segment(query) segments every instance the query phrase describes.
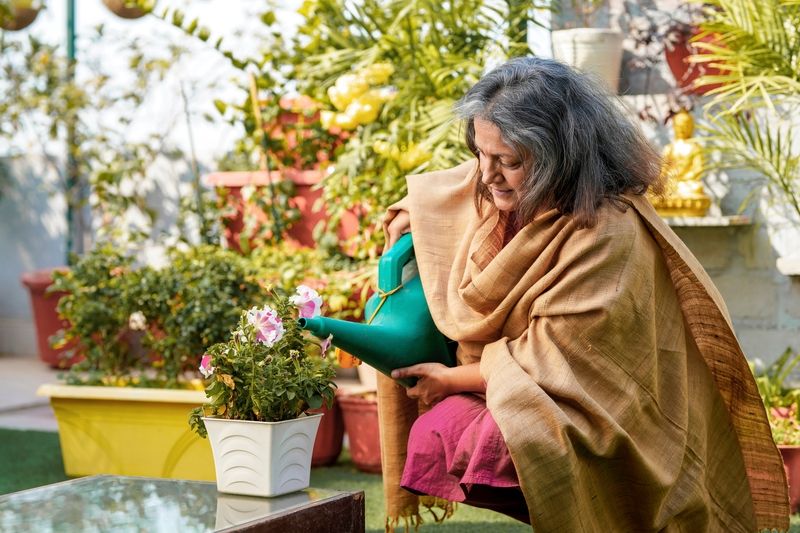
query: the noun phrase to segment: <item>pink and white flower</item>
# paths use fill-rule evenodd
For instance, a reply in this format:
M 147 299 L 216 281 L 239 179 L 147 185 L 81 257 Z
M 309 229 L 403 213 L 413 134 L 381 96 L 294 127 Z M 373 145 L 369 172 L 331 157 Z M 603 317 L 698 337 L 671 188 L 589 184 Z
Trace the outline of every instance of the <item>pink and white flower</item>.
M 209 378 L 213 373 L 216 368 L 211 365 L 212 357 L 208 354 L 204 354 L 201 359 L 201 362 L 199 368 L 200 373 L 205 377 L 203 378 Z
M 250 309 L 247 313 L 247 320 L 257 330 L 256 341 L 270 347 L 272 346 L 282 338 L 284 333 L 284 327 L 281 319 L 276 310 L 266 306 L 261 309 L 255 307 Z
M 322 300 L 317 291 L 305 285 L 301 285 L 297 287 L 295 295 L 290 298 L 290 302 L 298 308 L 300 318 L 313 318 L 320 315 L 321 312 Z

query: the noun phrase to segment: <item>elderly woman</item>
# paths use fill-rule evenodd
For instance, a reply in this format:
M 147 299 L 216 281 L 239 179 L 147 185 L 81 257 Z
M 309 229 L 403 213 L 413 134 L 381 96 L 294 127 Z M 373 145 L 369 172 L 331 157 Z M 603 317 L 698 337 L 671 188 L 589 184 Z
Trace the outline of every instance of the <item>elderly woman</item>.
M 397 370 L 392 377 L 418 376 L 418 385 L 407 390 L 381 375 L 379 397 L 388 528 L 403 520 L 419 523 L 418 505 L 437 503 L 449 511 L 452 500 L 494 509 L 531 524 L 539 533 L 555 531 L 749 531 L 788 527 L 787 487 L 780 457 L 772 441 L 763 406 L 719 293 L 691 253 L 659 218 L 643 195 L 649 188 L 659 191 L 660 158 L 605 91 L 586 77 L 551 59 L 525 58 L 507 62 L 482 78 L 456 107 L 466 126 L 466 143 L 476 159 L 453 169 L 408 178 L 408 196 L 390 208 L 385 224 L 389 246 L 404 232 L 412 230 L 419 272 L 434 321 L 443 334 L 458 342 L 456 368 L 430 363 Z

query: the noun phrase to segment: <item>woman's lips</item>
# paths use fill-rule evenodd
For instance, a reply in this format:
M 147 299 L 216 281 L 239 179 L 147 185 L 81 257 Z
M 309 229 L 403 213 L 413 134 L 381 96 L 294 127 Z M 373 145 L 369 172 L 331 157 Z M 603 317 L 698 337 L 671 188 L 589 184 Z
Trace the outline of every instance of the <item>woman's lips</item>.
M 495 195 L 500 196 L 509 196 L 513 194 L 513 190 L 509 189 L 503 189 L 491 188 L 491 192 Z

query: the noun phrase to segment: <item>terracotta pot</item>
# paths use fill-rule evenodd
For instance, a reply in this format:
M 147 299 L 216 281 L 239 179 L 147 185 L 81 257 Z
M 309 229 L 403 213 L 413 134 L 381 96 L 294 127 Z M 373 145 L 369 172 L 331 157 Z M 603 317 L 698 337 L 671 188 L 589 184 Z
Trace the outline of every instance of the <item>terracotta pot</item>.
M 0 25 L 4 30 L 13 31 L 17 31 L 25 28 L 32 24 L 38 15 L 40 9 L 36 8 L 16 7 L 12 5 L 11 7 L 12 13 L 11 17 L 0 20 Z
M 347 395 L 341 394 L 339 400 L 343 414 L 345 430 L 348 436 L 351 456 L 353 463 L 358 470 L 371 473 L 382 473 L 377 404 L 377 400 L 369 399 L 356 395 Z
M 722 73 L 720 69 L 701 63 L 689 63 L 689 56 L 694 55 L 700 55 L 709 53 L 695 47 L 691 40 L 701 32 L 696 28 L 691 35 L 684 41 L 675 45 L 672 49 L 665 49 L 666 61 L 679 87 L 691 93 L 701 95 L 721 86 L 721 84 L 714 84 L 698 86 L 694 85 L 696 79 L 703 75 L 718 75 Z M 716 39 L 713 35 L 707 35 L 698 40 L 702 42 L 711 43 Z
M 797 513 L 800 508 L 800 446 L 784 445 L 777 445 L 782 456 L 783 460 L 789 488 L 789 500 L 792 513 Z
M 225 230 L 224 235 L 229 248 L 240 251 L 239 236 L 244 226 L 245 211 L 249 208 L 243 200 L 241 190 L 245 185 L 268 186 L 271 178 L 273 184 L 285 179 L 293 181 L 298 191 L 292 201 L 301 214 L 301 218 L 288 230 L 288 236 L 303 246 L 314 248 L 317 244 L 313 237 L 313 229 L 319 222 L 327 219 L 328 215 L 324 210 L 317 212 L 313 211 L 314 203 L 322 196 L 322 190 L 314 188 L 323 178 L 323 171 L 288 169 L 280 172 L 274 171 L 270 173 L 263 171 L 220 172 L 209 174 L 204 178 L 207 184 L 217 187 L 223 187 L 228 190 L 228 204 L 235 209 L 235 214 L 224 221 Z M 358 233 L 358 220 L 355 214 L 349 213 L 343 218 L 339 233 L 340 239 L 346 239 Z M 266 214 L 254 213 L 256 217 L 266 218 Z
M 137 19 L 142 17 L 150 11 L 135 7 L 126 7 L 126 0 L 103 0 L 103 2 L 109 10 L 121 18 L 130 19 Z
M 308 411 L 311 413 L 320 413 L 324 414 L 320 423 L 313 449 L 311 467 L 323 466 L 328 466 L 333 464 L 337 461 L 342 450 L 344 431 L 344 424 L 342 415 L 342 411 L 337 398 L 334 398 L 334 402 L 330 408 L 323 406 L 322 408 Z
M 68 326 L 68 322 L 59 317 L 56 309 L 59 299 L 67 294 L 63 292 L 45 293 L 53 282 L 52 275 L 54 269 L 47 269 L 26 273 L 21 276 L 21 283 L 28 288 L 31 300 L 33 319 L 37 337 L 37 345 L 40 359 L 53 368 L 68 368 L 82 359 L 83 355 L 75 355 L 70 358 L 66 358 L 67 352 L 74 350 L 77 345 L 73 342 L 58 350 L 51 347 L 49 339 L 61 329 Z

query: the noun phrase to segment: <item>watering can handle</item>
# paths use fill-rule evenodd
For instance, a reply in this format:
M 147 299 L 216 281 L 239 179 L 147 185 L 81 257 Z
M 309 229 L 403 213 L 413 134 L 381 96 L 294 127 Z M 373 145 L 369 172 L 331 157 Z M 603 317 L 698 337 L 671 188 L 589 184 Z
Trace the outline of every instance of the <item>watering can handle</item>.
M 380 290 L 386 292 L 393 290 L 401 284 L 403 268 L 406 264 L 410 260 L 414 253 L 412 237 L 410 233 L 406 233 L 400 237 L 396 243 L 381 257 L 378 267 L 378 285 Z

